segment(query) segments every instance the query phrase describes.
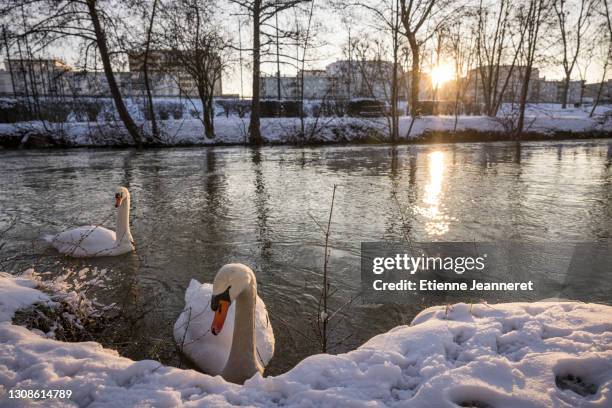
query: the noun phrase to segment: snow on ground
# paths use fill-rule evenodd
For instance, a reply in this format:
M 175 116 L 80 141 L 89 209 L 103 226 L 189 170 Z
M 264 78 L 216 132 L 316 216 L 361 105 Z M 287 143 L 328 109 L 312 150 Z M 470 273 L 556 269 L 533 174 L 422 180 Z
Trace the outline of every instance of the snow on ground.
M 491 407 L 495 408 L 612 407 L 612 306 L 566 302 L 516 303 L 489 305 L 455 304 L 452 308 L 436 307 L 424 310 L 415 318 L 410 326 L 400 326 L 375 337 L 356 350 L 340 355 L 314 355 L 304 360 L 287 373 L 274 377 L 255 376 L 243 386 L 226 383 L 222 378 L 165 366 L 155 361 L 132 361 L 94 342 L 78 343 L 63 343 L 40 336 L 22 327 L 11 324 L 10 316 L 17 308 L 48 297 L 33 288 L 33 281 L 1 274 L 0 282 L 0 406 L 175 407 L 257 406 L 312 407 Z M 69 400 L 28 401 L 9 399 L 9 389 L 71 389 L 73 394 Z
M 50 298 L 45 294 L 36 289 L 37 284 L 32 280 L 26 278 L 14 277 L 12 275 L 0 272 L 0 322 L 4 322 L 11 321 L 15 311 L 28 306 L 34 303 L 41 302 L 49 302 Z
M 304 136 L 301 136 L 301 123 L 299 118 L 261 118 L 261 131 L 265 141 L 273 143 L 344 142 L 378 139 L 383 140 L 388 137 L 388 122 L 386 118 L 375 118 L 371 119 L 347 117 L 319 118 L 307 117 L 305 121 Z M 62 144 L 85 146 L 98 146 L 129 143 L 130 139 L 118 120 L 117 122 L 68 122 L 59 124 L 38 122 L 23 122 L 12 124 L 0 124 L 0 136 L 14 135 L 26 139 L 31 133 L 49 133 Z M 525 130 L 545 134 L 558 131 L 565 132 L 582 132 L 603 131 L 612 132 L 612 119 L 603 120 L 603 115 L 612 111 L 612 106 L 598 106 L 594 118 L 589 118 L 590 109 L 586 108 L 570 108 L 563 110 L 553 104 L 535 104 L 528 107 Z M 203 126 L 201 121 L 190 116 L 186 119 L 171 119 L 160 121 L 164 142 L 171 144 L 242 144 L 247 142 L 248 118 L 217 116 L 215 120 L 215 128 L 216 138 L 205 140 L 203 136 Z M 459 116 L 456 130 L 463 131 L 467 130 L 501 132 L 505 131 L 504 123 L 516 122 L 516 117 L 510 114 L 511 109 L 510 105 L 505 105 L 496 119 L 483 116 Z M 455 116 L 424 116 L 416 120 L 410 134 L 411 138 L 418 137 L 429 131 L 450 131 L 454 130 Z M 399 123 L 399 131 L 402 136 L 406 135 L 412 120 L 410 116 L 402 116 Z M 140 127 L 145 127 L 149 124 L 140 120 Z

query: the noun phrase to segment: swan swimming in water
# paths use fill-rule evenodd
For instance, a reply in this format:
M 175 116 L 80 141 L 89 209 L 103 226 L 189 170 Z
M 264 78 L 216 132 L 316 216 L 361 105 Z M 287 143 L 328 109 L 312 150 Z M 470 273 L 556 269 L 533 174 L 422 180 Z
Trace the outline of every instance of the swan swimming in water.
M 264 368 L 272 357 L 274 352 L 274 336 L 265 305 L 257 294 L 257 285 L 255 275 L 250 268 L 242 264 L 226 264 L 219 270 L 212 285 L 202 284 L 192 279 L 185 295 L 186 306 L 174 326 L 174 337 L 176 342 L 186 356 L 203 371 L 211 375 L 221 375 L 225 380 L 240 384 L 257 373 L 263 373 Z
M 127 188 L 123 187 L 119 187 L 115 194 L 115 207 L 118 208 L 116 232 L 100 226 L 88 225 L 65 231 L 58 234 L 45 236 L 44 239 L 52 244 L 60 253 L 74 257 L 90 257 L 113 256 L 124 254 L 135 250 L 132 236 L 130 230 L 129 220 L 130 202 L 130 194 Z

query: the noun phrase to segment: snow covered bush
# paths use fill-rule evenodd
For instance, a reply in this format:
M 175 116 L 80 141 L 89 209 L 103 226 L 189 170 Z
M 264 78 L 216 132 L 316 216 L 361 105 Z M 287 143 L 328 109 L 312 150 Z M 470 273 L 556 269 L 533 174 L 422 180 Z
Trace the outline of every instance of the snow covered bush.
M 40 290 L 48 294 L 48 300 L 36 303 L 16 311 L 13 319 L 14 323 L 25 327 L 49 338 L 72 342 L 95 340 L 95 335 L 103 330 L 110 321 L 110 313 L 115 305 L 105 306 L 88 296 L 88 292 L 93 288 L 103 288 L 107 279 L 106 270 L 84 268 L 78 271 L 66 270 L 58 276 L 49 279 L 50 273 L 38 273 L 31 269 L 26 270 L 22 276 L 34 282 Z

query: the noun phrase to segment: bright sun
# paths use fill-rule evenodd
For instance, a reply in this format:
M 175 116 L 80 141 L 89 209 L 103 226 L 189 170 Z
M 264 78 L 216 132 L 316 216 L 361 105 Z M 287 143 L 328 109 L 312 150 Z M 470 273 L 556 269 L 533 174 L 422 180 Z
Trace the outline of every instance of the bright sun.
M 433 67 L 431 71 L 431 75 L 432 85 L 436 87 L 450 80 L 454 79 L 455 76 L 454 71 L 451 65 L 445 64 L 447 65 L 440 65 Z

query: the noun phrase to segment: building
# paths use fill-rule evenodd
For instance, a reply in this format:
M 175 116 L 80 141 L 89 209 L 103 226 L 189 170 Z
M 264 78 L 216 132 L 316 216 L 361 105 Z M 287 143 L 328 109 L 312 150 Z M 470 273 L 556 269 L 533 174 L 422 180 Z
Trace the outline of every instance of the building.
M 547 80 L 544 78 L 538 81 L 538 96 L 537 100 L 529 102 L 550 103 L 563 103 L 563 95 L 564 81 L 560 80 Z M 584 95 L 584 88 L 585 84 L 584 81 L 578 80 L 574 80 L 569 82 L 567 101 L 570 105 L 582 103 L 582 99 Z
M 101 71 L 77 71 L 59 59 L 9 59 L 4 61 L 4 70 L 0 70 L 0 95 L 35 96 L 110 96 L 110 91 L 105 73 Z M 195 81 L 171 59 L 172 52 L 164 51 L 154 51 L 151 55 L 151 62 L 149 72 L 151 90 L 154 97 L 173 97 L 182 96 L 199 97 Z M 128 54 L 129 72 L 114 72 L 115 79 L 121 91 L 124 96 L 143 96 L 145 91 L 144 75 L 142 70 L 143 66 L 141 56 L 134 54 Z M 213 95 L 217 97 L 222 95 L 222 85 L 220 77 L 216 82 Z
M 280 86 L 280 99 L 301 99 L 301 80 L 303 74 L 304 88 L 304 99 L 323 99 L 327 97 L 330 88 L 329 84 L 330 80 L 325 70 L 305 70 L 299 72 L 297 76 L 280 76 L 280 79 L 277 75 L 271 76 L 262 76 L 260 79 L 260 96 L 264 99 L 278 99 L 279 95 L 279 84 Z
M 329 79 L 326 70 L 303 70 L 304 90 L 304 99 L 322 99 L 326 98 L 329 91 Z M 300 76 L 303 74 L 300 71 Z M 298 93 L 300 90 L 298 86 Z
M 148 66 L 150 72 L 165 72 L 177 70 L 178 64 L 176 56 L 176 53 L 170 50 L 150 50 L 148 57 Z M 144 53 L 135 51 L 128 54 L 128 64 L 130 72 L 142 72 L 144 69 Z
M 501 65 L 497 74 L 498 78 L 496 86 L 495 94 L 499 95 L 503 93 L 502 98 L 502 102 L 507 103 L 518 103 L 520 99 L 521 89 L 526 72 L 527 66 L 517 66 Z M 468 71 L 466 78 L 467 82 L 465 97 L 466 102 L 480 104 L 485 102 L 485 92 L 483 92 L 483 78 L 480 73 L 492 71 L 488 66 L 484 66 Z M 538 93 L 539 69 L 532 68 L 527 100 L 530 101 L 538 101 L 539 97 Z
M 537 77 L 538 70 L 531 79 L 527 102 L 530 103 L 550 103 L 561 104 L 563 101 L 563 92 L 564 80 L 549 80 Z M 567 103 L 571 105 L 590 102 L 595 99 L 599 88 L 599 83 L 587 84 L 581 80 L 573 80 L 569 83 Z M 472 70 L 468 76 L 464 77 L 461 81 L 468 81 L 466 91 L 463 97 L 464 102 L 471 103 L 484 103 L 484 96 L 482 90 L 482 83 L 476 70 Z M 519 102 L 522 80 L 522 76 L 513 74 L 509 81 L 502 101 L 506 103 Z M 443 85 L 438 93 L 438 99 L 442 101 L 454 99 L 457 81 L 449 81 Z M 501 92 L 507 71 L 502 71 L 498 85 L 498 92 Z M 610 100 L 610 96 L 607 90 L 608 88 L 604 85 L 602 96 L 602 101 L 606 102 Z
M 392 62 L 376 60 L 364 61 L 350 61 L 342 60 L 330 64 L 323 70 L 307 70 L 303 71 L 304 81 L 304 99 L 325 99 L 344 100 L 358 98 L 374 98 L 389 102 L 391 95 Z M 419 101 L 438 101 L 443 103 L 455 100 L 457 85 L 465 88 L 461 96 L 461 103 L 465 106 L 476 106 L 484 104 L 484 94 L 480 68 L 469 70 L 465 77 L 448 81 L 435 86 L 429 73 L 423 71 L 420 76 Z M 299 99 L 301 91 L 299 76 L 274 75 L 260 77 L 260 96 L 264 99 L 278 99 L 280 86 L 280 99 Z M 563 81 L 552 81 L 539 77 L 539 68 L 532 68 L 527 98 L 527 103 L 562 103 Z M 503 93 L 501 100 L 504 103 L 519 103 L 526 67 L 504 65 L 499 67 L 496 95 Z M 585 102 L 584 98 L 594 100 L 598 89 L 598 84 L 585 85 L 582 81 L 575 80 L 570 82 L 568 97 L 568 104 Z M 412 76 L 410 71 L 399 71 L 399 100 L 409 100 Z M 609 80 L 602 93 L 602 102 L 610 101 L 610 84 Z M 488 71 L 486 66 L 483 70 Z
M 13 94 L 25 96 L 64 95 L 66 91 L 65 84 L 66 86 L 65 78 L 71 71 L 71 67 L 66 64 L 60 59 L 8 59 L 5 63 L 5 71 L 7 71 Z
M 384 100 L 390 99 L 391 93 L 391 81 L 393 70 L 393 65 L 390 61 L 376 60 L 341 60 L 330 64 L 326 68 L 327 75 L 330 79 L 330 88 L 329 92 L 330 96 L 336 99 L 373 98 Z M 398 72 L 398 78 L 402 78 L 403 72 Z
M 387 61 L 375 60 L 369 60 L 349 61 L 343 60 L 328 64 L 324 70 L 303 70 L 304 88 L 304 99 L 325 99 L 344 100 L 358 98 L 374 98 L 382 100 L 390 100 L 391 92 L 391 81 L 393 64 Z M 299 99 L 301 95 L 300 84 L 301 71 L 297 76 L 261 76 L 260 81 L 260 87 L 261 97 L 265 99 L 277 99 L 279 95 L 278 89 L 280 81 L 280 96 L 284 99 Z M 399 72 L 400 87 L 403 73 Z
M 264 99 L 279 99 L 279 87 L 280 89 L 280 99 L 295 99 L 299 98 L 298 81 L 297 77 L 293 76 L 282 76 L 278 77 L 277 75 L 271 76 L 265 76 L 260 77 L 260 97 Z M 307 88 L 308 84 L 304 87 Z
M 602 84 L 600 83 L 585 84 L 584 89 L 584 101 L 595 102 L 597 99 L 600 88 L 601 86 L 601 93 L 599 102 L 603 104 L 604 103 L 612 104 L 612 79 L 609 79 Z
M 168 50 L 150 50 L 148 58 L 148 72 L 152 86 L 152 93 L 156 96 L 173 96 L 186 95 L 192 97 L 198 97 L 197 85 L 194 79 L 186 71 L 181 65 L 177 56 L 178 51 Z M 132 87 L 135 92 L 142 92 L 145 90 L 144 77 L 144 53 L 133 52 L 128 54 L 128 59 L 129 71 L 132 75 Z M 222 79 L 220 76 L 216 81 L 213 96 L 222 96 Z
M 65 76 L 65 87 L 67 90 L 66 95 L 75 96 L 110 96 L 110 90 L 107 79 L 106 74 L 100 71 L 93 72 L 83 71 L 72 71 L 70 74 Z M 123 96 L 129 96 L 136 95 L 132 87 L 131 74 L 124 72 L 115 72 L 115 80 Z
M 2 96 L 13 95 L 14 93 L 13 87 L 12 83 L 13 83 L 10 72 L 6 70 L 2 69 L 0 69 L 0 96 Z

